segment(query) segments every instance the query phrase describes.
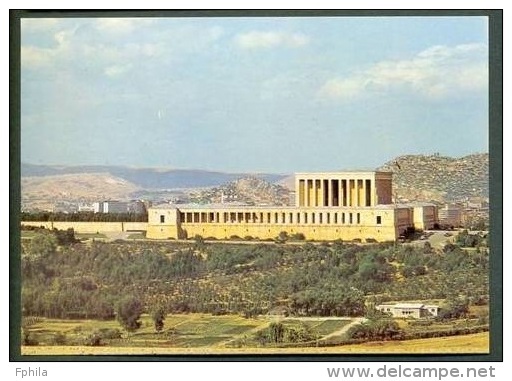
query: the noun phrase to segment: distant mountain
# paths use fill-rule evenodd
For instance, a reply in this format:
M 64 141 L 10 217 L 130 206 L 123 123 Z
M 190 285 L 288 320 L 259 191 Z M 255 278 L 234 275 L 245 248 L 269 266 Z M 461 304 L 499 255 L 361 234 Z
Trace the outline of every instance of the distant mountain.
M 95 173 L 107 173 L 111 175 L 125 180 L 132 183 L 137 187 L 145 189 L 170 189 L 193 188 L 217 186 L 241 178 L 252 176 L 274 183 L 282 179 L 287 175 L 271 174 L 229 173 L 200 170 L 167 169 L 147 168 L 135 168 L 119 166 L 59 166 L 37 165 L 21 163 L 21 177 L 31 177 L 52 176 L 72 174 Z
M 287 205 L 290 201 L 290 191 L 294 190 L 294 176 L 279 174 L 267 174 L 229 173 L 198 170 L 187 170 L 144 168 L 133 168 L 118 166 L 54 166 L 21 164 L 21 177 L 22 203 L 25 208 L 51 209 L 51 205 L 64 201 L 91 201 L 105 199 L 118 199 L 143 198 L 148 200 L 163 201 L 174 199 L 202 202 L 238 201 L 259 204 Z M 459 158 L 454 158 L 435 155 L 405 155 L 392 159 L 377 169 L 393 172 L 393 194 L 399 202 L 424 201 L 440 203 L 460 201 L 470 198 L 489 199 L 489 154 L 474 154 Z
M 394 193 L 399 201 L 429 201 L 441 203 L 459 201 L 469 198 L 476 198 L 487 199 L 489 195 L 489 156 L 488 153 L 474 154 L 459 158 L 454 158 L 436 155 L 409 155 L 401 156 L 391 160 L 377 170 L 389 171 L 393 172 L 393 183 Z

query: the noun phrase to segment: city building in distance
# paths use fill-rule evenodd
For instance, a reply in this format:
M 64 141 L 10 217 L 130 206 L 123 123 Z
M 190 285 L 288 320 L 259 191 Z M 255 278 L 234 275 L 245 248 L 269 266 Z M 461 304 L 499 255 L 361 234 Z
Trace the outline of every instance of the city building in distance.
M 300 235 L 307 240 L 336 240 L 369 242 L 393 241 L 413 230 L 424 230 L 433 228 L 438 222 L 437 206 L 430 204 L 394 204 L 392 194 L 392 172 L 370 171 L 350 171 L 344 172 L 299 173 L 295 174 L 295 206 L 254 206 L 237 203 L 203 204 L 164 204 L 149 208 L 148 215 L 147 238 L 160 239 L 185 239 L 200 236 L 204 238 L 229 239 L 234 236 L 242 238 L 273 239 L 284 232 L 290 236 Z

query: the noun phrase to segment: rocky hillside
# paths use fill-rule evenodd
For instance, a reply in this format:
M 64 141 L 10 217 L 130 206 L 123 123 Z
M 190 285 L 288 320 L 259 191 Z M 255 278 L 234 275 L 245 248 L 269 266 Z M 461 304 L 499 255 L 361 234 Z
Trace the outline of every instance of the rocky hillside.
M 289 205 L 290 195 L 290 191 L 285 187 L 275 184 L 270 183 L 260 178 L 252 177 L 246 177 L 228 183 L 221 186 L 212 188 L 202 191 L 197 201 L 202 202 L 216 203 L 225 202 L 240 202 L 258 205 Z
M 487 153 L 470 155 L 460 158 L 454 158 L 435 155 L 407 155 L 398 157 L 381 166 L 378 170 L 393 171 L 394 193 L 399 201 L 429 201 L 442 203 L 462 200 L 473 197 L 485 199 L 489 197 L 489 158 Z

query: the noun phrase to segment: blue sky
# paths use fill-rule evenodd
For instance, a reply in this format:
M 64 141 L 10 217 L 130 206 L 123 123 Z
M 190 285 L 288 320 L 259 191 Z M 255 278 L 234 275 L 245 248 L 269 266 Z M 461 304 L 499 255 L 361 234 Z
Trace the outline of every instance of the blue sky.
M 436 153 L 456 157 L 488 150 L 488 47 L 487 20 L 483 17 L 334 17 L 298 18 L 142 18 L 22 19 L 21 40 L 21 159 L 24 163 L 75 165 L 87 164 L 206 169 L 233 172 L 268 172 L 283 173 L 348 169 L 375 168 L 398 155 Z

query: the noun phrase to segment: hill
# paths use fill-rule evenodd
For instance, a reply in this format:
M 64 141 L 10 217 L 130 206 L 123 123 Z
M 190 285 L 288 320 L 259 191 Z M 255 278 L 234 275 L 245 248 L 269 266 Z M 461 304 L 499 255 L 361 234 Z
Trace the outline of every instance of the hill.
M 29 205 L 33 208 L 45 209 L 52 208 L 57 203 L 71 201 L 91 202 L 101 200 L 115 199 L 120 200 L 127 199 L 131 193 L 139 189 L 138 186 L 124 179 L 113 176 L 107 173 L 84 173 L 82 174 L 67 174 L 50 176 L 28 177 L 22 177 L 21 184 L 22 201 L 24 205 Z
M 25 208 L 51 209 L 54 202 L 76 200 L 91 201 L 101 199 L 116 199 L 141 198 L 158 202 L 163 202 L 173 199 L 200 202 L 231 202 L 236 201 L 253 204 L 290 205 L 290 193 L 294 186 L 294 177 L 283 174 L 259 174 L 214 172 L 210 171 L 148 168 L 134 168 L 118 166 L 53 166 L 21 164 L 22 186 L 22 200 Z M 459 158 L 454 158 L 436 155 L 407 155 L 396 157 L 377 169 L 394 172 L 393 193 L 399 202 L 422 201 L 441 203 L 459 201 L 475 198 L 485 201 L 489 196 L 489 154 L 474 154 Z
M 281 202 L 277 191 L 271 196 L 270 184 L 287 176 L 286 175 L 272 174 L 229 173 L 200 170 L 166 169 L 156 168 L 134 168 L 119 166 L 55 166 L 26 164 L 22 163 L 20 168 L 22 205 L 22 210 L 54 210 L 56 203 L 64 210 L 76 210 L 76 202 L 90 202 L 108 199 L 120 200 L 135 199 L 143 199 L 155 202 L 164 202 L 177 199 L 185 202 L 196 199 L 199 193 L 199 199 L 205 198 L 201 195 L 205 188 L 223 186 L 239 179 L 249 177 L 263 181 L 266 185 L 257 189 L 265 189 L 262 202 Z M 251 192 L 232 189 L 228 186 L 231 190 L 226 190 L 224 194 L 238 195 L 249 202 L 260 202 L 260 197 L 251 198 L 247 196 Z M 210 200 L 206 194 L 205 201 Z
M 389 171 L 393 172 L 393 192 L 399 201 L 428 201 L 441 203 L 459 201 L 471 198 L 487 199 L 489 195 L 489 157 L 487 153 L 474 154 L 459 158 L 454 158 L 436 155 L 410 155 L 400 156 L 384 164 L 377 170 Z
M 290 190 L 280 185 L 270 183 L 262 179 L 250 176 L 233 181 L 218 187 L 211 188 L 203 191 L 200 197 L 202 202 L 218 203 L 223 201 L 227 202 L 231 202 L 235 201 L 240 202 L 259 205 L 267 204 L 268 205 L 289 205 L 290 195 Z

